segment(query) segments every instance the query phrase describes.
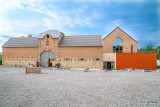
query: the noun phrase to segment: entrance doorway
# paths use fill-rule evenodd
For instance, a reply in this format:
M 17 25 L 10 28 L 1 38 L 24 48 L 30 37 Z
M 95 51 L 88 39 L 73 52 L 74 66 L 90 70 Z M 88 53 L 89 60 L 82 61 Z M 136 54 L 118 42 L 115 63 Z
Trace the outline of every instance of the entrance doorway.
M 107 66 L 106 70 L 111 70 L 111 62 L 107 62 Z
M 114 69 L 114 62 L 108 61 L 104 61 L 103 64 L 103 69 L 110 70 Z

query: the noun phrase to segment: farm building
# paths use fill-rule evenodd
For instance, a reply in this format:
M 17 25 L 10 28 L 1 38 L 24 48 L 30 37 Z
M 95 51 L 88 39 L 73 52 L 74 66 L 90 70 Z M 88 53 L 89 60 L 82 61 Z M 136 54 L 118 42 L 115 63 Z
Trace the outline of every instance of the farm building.
M 122 28 L 117 27 L 108 35 L 103 39 L 102 40 L 102 35 L 92 35 L 70 36 L 66 36 L 61 32 L 57 30 L 49 30 L 42 33 L 37 37 L 32 37 L 32 35 L 28 35 L 28 37 L 21 37 L 11 38 L 2 46 L 3 58 L 2 57 L 3 66 L 26 66 L 30 65 L 37 66 L 39 63 L 42 67 L 46 67 L 55 66 L 56 63 L 60 63 L 62 68 L 81 68 L 98 69 L 102 68 L 107 69 L 111 69 L 119 67 L 119 68 L 123 69 L 124 67 L 131 68 L 137 68 L 141 69 L 146 68 L 156 69 L 155 67 L 156 61 L 156 57 L 155 53 L 145 53 L 145 55 L 149 56 L 151 56 L 151 59 L 148 59 L 148 57 L 143 57 L 144 55 L 139 55 L 139 53 L 137 53 L 137 41 L 135 40 L 121 29 Z M 134 58 L 141 62 L 139 63 L 143 63 L 142 66 L 138 66 L 134 65 L 132 60 L 134 59 Z M 121 55 L 123 58 L 125 54 L 126 56 L 124 59 L 125 60 L 121 59 Z M 130 62 L 129 66 L 127 61 L 131 61 Z M 119 64 L 123 61 L 123 65 Z M 152 59 L 153 62 L 149 61 Z M 122 66 L 125 64 L 127 66 Z M 134 57 L 130 57 L 134 55 Z

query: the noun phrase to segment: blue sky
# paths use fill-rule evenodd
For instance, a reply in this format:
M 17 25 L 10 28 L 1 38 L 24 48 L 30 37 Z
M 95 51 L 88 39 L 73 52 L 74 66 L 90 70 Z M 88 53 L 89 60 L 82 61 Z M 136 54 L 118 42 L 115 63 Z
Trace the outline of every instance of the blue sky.
M 151 43 L 155 45 L 160 45 L 160 0 L 1 0 L 0 3 L 0 42 L 0 46 L 7 41 L 11 37 L 15 37 L 26 36 L 31 33 L 34 36 L 38 36 L 42 32 L 46 30 L 53 29 L 57 29 L 62 32 L 66 35 L 103 35 L 103 37 L 109 34 L 112 30 L 118 26 L 121 28 L 132 37 L 139 42 L 138 47 L 141 48 L 146 46 Z M 0 51 L 2 51 L 1 47 Z

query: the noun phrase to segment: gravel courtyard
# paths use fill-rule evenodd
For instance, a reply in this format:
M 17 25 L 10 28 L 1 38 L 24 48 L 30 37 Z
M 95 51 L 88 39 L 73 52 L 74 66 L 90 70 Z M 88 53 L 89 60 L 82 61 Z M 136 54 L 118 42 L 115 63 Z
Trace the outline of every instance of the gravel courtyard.
M 126 107 L 131 106 L 135 107 L 139 106 L 150 107 L 160 107 L 160 72 L 148 72 L 136 71 L 132 72 L 122 71 L 96 71 L 84 72 L 81 70 L 54 69 L 48 68 L 42 69 L 42 74 L 25 74 L 25 67 L 4 67 L 0 66 L 0 107 L 105 107 Z

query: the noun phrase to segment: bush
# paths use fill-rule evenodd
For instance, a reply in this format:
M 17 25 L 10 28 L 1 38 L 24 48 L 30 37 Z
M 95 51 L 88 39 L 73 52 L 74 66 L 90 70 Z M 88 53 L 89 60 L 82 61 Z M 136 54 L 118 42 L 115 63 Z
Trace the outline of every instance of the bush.
M 115 70 L 116 70 L 116 68 L 112 69 Z
M 84 69 L 84 72 L 87 72 L 88 69 Z
M 2 56 L 0 56 L 0 61 L 2 61 Z
M 147 69 L 143 69 L 146 70 L 150 70 L 148 67 Z
M 58 63 L 54 65 L 56 66 L 54 67 L 58 67 L 59 68 L 60 67 L 60 63 Z

